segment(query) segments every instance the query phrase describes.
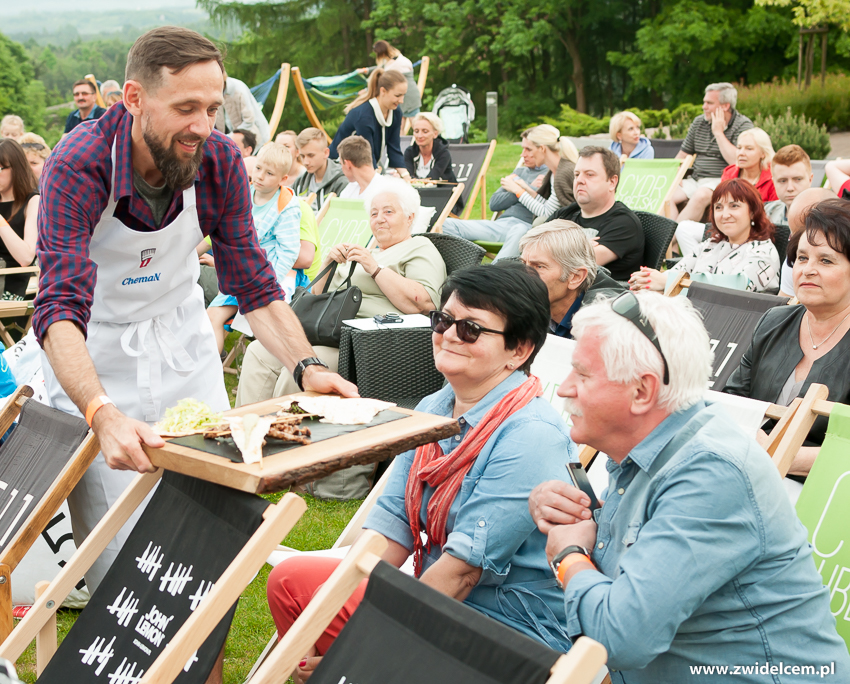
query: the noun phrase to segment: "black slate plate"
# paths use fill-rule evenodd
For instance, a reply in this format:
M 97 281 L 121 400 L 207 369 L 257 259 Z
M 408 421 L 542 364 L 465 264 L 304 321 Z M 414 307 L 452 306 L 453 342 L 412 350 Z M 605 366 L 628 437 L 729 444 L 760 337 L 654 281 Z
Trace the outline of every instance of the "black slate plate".
M 380 412 L 366 425 L 344 425 L 321 423 L 319 418 L 309 418 L 302 421 L 301 425 L 310 429 L 312 443 L 318 442 L 408 417 L 408 415 L 387 409 Z M 235 463 L 243 463 L 242 455 L 231 438 L 206 439 L 201 435 L 196 434 L 190 436 L 168 439 L 167 442 L 190 448 L 221 457 L 226 458 Z M 302 446 L 295 443 L 285 442 L 272 438 L 268 438 L 262 450 L 264 458 L 275 454 Z

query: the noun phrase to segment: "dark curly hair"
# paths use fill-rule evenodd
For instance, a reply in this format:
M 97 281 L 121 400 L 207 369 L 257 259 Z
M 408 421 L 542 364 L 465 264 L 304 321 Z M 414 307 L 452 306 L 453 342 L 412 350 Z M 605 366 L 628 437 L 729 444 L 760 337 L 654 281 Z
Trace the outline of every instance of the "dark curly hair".
M 746 203 L 749 208 L 752 224 L 749 235 L 748 241 L 774 240 L 775 228 L 766 215 L 761 196 L 752 184 L 739 178 L 722 181 L 713 192 L 711 200 L 709 218 L 711 225 L 710 240 L 714 242 L 729 240 L 717 227 L 714 216 L 714 205 L 724 197 L 728 196 L 737 201 Z

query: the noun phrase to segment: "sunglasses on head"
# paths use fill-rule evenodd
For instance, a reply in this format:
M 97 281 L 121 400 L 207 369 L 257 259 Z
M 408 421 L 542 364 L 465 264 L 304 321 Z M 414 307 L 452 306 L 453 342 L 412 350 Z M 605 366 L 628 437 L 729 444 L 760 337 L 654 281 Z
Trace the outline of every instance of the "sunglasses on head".
M 461 320 L 457 320 L 450 315 L 442 311 L 432 310 L 430 313 L 430 322 L 432 331 L 442 335 L 455 325 L 458 338 L 467 343 L 475 343 L 482 333 L 487 333 L 504 335 L 506 332 L 486 328 L 473 321 L 467 319 Z
M 659 343 L 656 332 L 647 319 L 641 312 L 638 299 L 633 292 L 626 292 L 616 298 L 612 303 L 612 308 L 615 313 L 622 316 L 630 321 L 645 335 L 658 351 L 661 356 L 664 366 L 664 373 L 663 382 L 665 385 L 669 384 L 669 372 L 668 363 Z
M 45 149 L 45 145 L 35 142 L 28 142 L 26 143 L 21 143 L 21 147 L 25 149 L 32 149 L 38 151 Z

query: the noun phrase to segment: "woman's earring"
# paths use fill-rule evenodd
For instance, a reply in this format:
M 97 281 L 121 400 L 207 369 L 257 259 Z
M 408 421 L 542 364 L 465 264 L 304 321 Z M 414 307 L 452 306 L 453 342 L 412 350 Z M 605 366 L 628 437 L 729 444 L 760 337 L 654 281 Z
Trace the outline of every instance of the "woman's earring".
M 754 221 L 751 220 L 751 226 L 754 226 Z
M 509 363 L 508 365 L 510 369 L 513 369 L 514 368 L 514 364 L 513 363 Z

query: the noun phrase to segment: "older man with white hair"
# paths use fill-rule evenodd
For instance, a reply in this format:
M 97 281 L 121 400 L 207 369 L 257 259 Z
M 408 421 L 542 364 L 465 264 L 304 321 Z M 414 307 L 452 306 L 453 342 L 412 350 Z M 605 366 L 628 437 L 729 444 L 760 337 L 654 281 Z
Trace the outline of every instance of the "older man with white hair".
M 679 188 L 675 190 L 672 198 L 674 206 L 688 200 L 687 204 L 679 216 L 679 220 L 699 221 L 710 201 L 711 193 L 719 183 L 725 166 L 736 163 L 738 134 L 755 126 L 750 119 L 736 110 L 737 90 L 733 84 L 723 82 L 707 85 L 703 101 L 703 114 L 696 117 L 689 128 L 687 135 L 676 158 L 683 159 L 688 155 L 696 154 L 691 177 L 683 180 Z
M 578 342 L 572 358 L 573 370 L 559 388 L 573 420 L 572 440 L 598 448 L 609 456 L 609 483 L 602 506 L 591 515 L 588 495 L 561 481 L 546 482 L 533 490 L 528 506 L 540 530 L 548 534 L 547 554 L 563 588 L 569 636 L 588 635 L 606 646 L 612 682 L 634 684 L 665 682 L 821 682 L 823 664 L 843 682 L 850 671 L 850 656 L 837 631 L 829 604 L 830 598 L 813 562 L 807 535 L 784 491 L 779 473 L 764 450 L 725 416 L 720 406 L 708 406 L 703 399 L 711 369 L 709 338 L 699 316 L 686 300 L 641 292 L 585 307 L 574 317 L 573 334 Z
M 600 297 L 616 296 L 627 289 L 611 277 L 607 270 L 597 265 L 592 244 L 582 228 L 572 220 L 556 219 L 529 230 L 520 241 L 521 258 L 526 265 L 534 269 L 547 286 L 550 305 L 550 323 L 549 332 L 561 337 L 571 337 L 572 318 L 581 307 L 591 303 Z

